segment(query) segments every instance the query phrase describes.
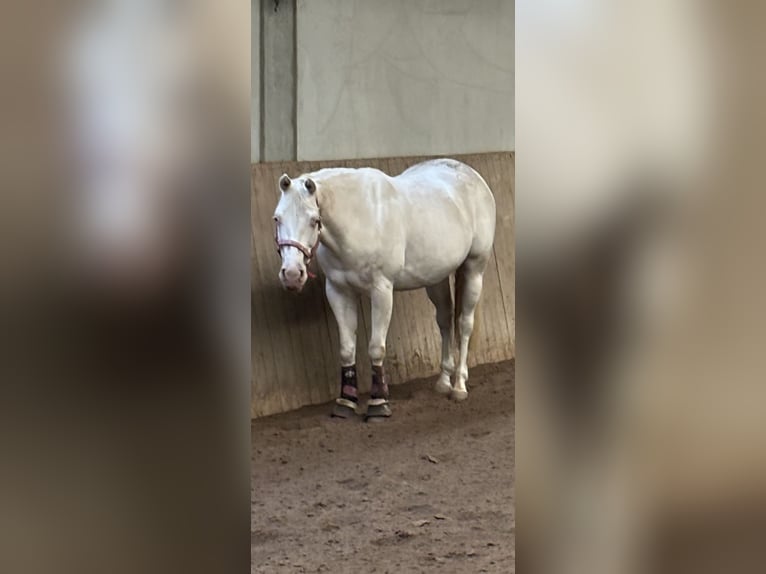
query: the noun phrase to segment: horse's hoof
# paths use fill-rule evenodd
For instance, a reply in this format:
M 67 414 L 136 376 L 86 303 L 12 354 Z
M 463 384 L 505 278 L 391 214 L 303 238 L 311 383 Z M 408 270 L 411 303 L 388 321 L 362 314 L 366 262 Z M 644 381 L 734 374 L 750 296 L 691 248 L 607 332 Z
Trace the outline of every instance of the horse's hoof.
M 444 395 L 449 395 L 452 391 L 452 387 L 450 383 L 441 379 L 439 379 L 436 383 L 434 387 L 435 391 L 439 394 Z
M 331 413 L 331 417 L 335 418 L 348 419 L 354 419 L 357 415 L 356 410 L 349 405 L 345 404 L 336 403 L 333 408 Z
M 468 396 L 468 392 L 466 390 L 462 390 L 452 389 L 450 394 L 450 398 L 458 402 L 465 400 Z
M 383 422 L 391 416 L 392 412 L 389 403 L 382 403 L 384 404 L 372 405 L 368 405 L 365 417 L 365 422 Z

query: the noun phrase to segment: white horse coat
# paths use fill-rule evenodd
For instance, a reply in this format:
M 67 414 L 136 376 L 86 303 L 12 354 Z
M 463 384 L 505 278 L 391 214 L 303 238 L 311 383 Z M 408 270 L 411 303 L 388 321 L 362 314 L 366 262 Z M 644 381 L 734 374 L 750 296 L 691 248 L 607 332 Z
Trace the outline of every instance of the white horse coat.
M 385 342 L 392 311 L 393 291 L 425 287 L 437 311 L 437 319 L 442 337 L 442 373 L 436 389 L 459 399 L 467 398 L 467 351 L 474 320 L 474 311 L 481 292 L 483 273 L 492 250 L 496 219 L 494 198 L 484 179 L 469 166 L 454 160 L 440 159 L 417 164 L 394 178 L 376 169 L 330 168 L 304 175 L 294 180 L 285 175 L 280 179 L 281 197 L 275 215 L 279 248 L 283 261 L 280 278 L 286 288 L 300 291 L 307 279 L 307 264 L 315 253 L 326 277 L 326 292 L 339 326 L 342 367 L 355 364 L 357 318 L 356 294 L 363 293 L 371 298 L 372 324 L 369 352 L 373 365 L 382 365 L 385 354 Z M 455 369 L 452 347 L 453 321 L 460 327 L 459 367 L 453 388 L 450 381 Z M 452 300 L 449 279 L 456 272 L 456 306 Z

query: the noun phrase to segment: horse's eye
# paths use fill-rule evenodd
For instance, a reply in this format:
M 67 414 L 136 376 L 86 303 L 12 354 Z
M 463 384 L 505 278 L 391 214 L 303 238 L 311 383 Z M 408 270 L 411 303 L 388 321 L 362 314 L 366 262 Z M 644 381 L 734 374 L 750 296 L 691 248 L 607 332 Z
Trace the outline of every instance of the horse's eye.
M 320 221 L 320 220 L 316 218 L 312 218 L 311 223 L 311 224 L 313 227 L 317 227 L 319 225 Z

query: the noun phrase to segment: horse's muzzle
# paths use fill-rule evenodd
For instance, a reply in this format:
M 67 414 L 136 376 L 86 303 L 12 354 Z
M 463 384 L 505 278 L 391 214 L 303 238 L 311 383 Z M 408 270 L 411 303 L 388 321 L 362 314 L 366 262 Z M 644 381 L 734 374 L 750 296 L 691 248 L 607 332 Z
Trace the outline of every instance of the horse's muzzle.
M 287 267 L 284 267 L 280 270 L 279 277 L 284 288 L 289 291 L 296 292 L 300 292 L 303 288 L 308 278 L 306 269 L 295 266 L 291 266 Z

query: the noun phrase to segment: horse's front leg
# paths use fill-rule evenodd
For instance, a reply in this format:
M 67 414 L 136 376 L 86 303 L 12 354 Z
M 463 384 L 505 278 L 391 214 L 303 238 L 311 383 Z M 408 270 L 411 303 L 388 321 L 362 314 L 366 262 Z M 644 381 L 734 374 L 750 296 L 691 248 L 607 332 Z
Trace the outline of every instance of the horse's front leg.
M 334 283 L 327 279 L 326 284 L 326 294 L 339 328 L 339 334 L 341 369 L 340 396 L 336 400 L 333 411 L 333 416 L 345 418 L 351 418 L 355 416 L 358 399 L 357 380 L 355 364 L 357 325 L 357 299 L 354 293 L 348 289 Z
M 393 286 L 389 284 L 376 285 L 370 293 L 372 326 L 368 351 L 372 365 L 372 376 L 371 395 L 367 408 L 366 421 L 377 421 L 384 420 L 391 415 L 387 380 L 384 371 L 384 362 L 386 350 L 386 340 L 391 318 L 393 303 Z

